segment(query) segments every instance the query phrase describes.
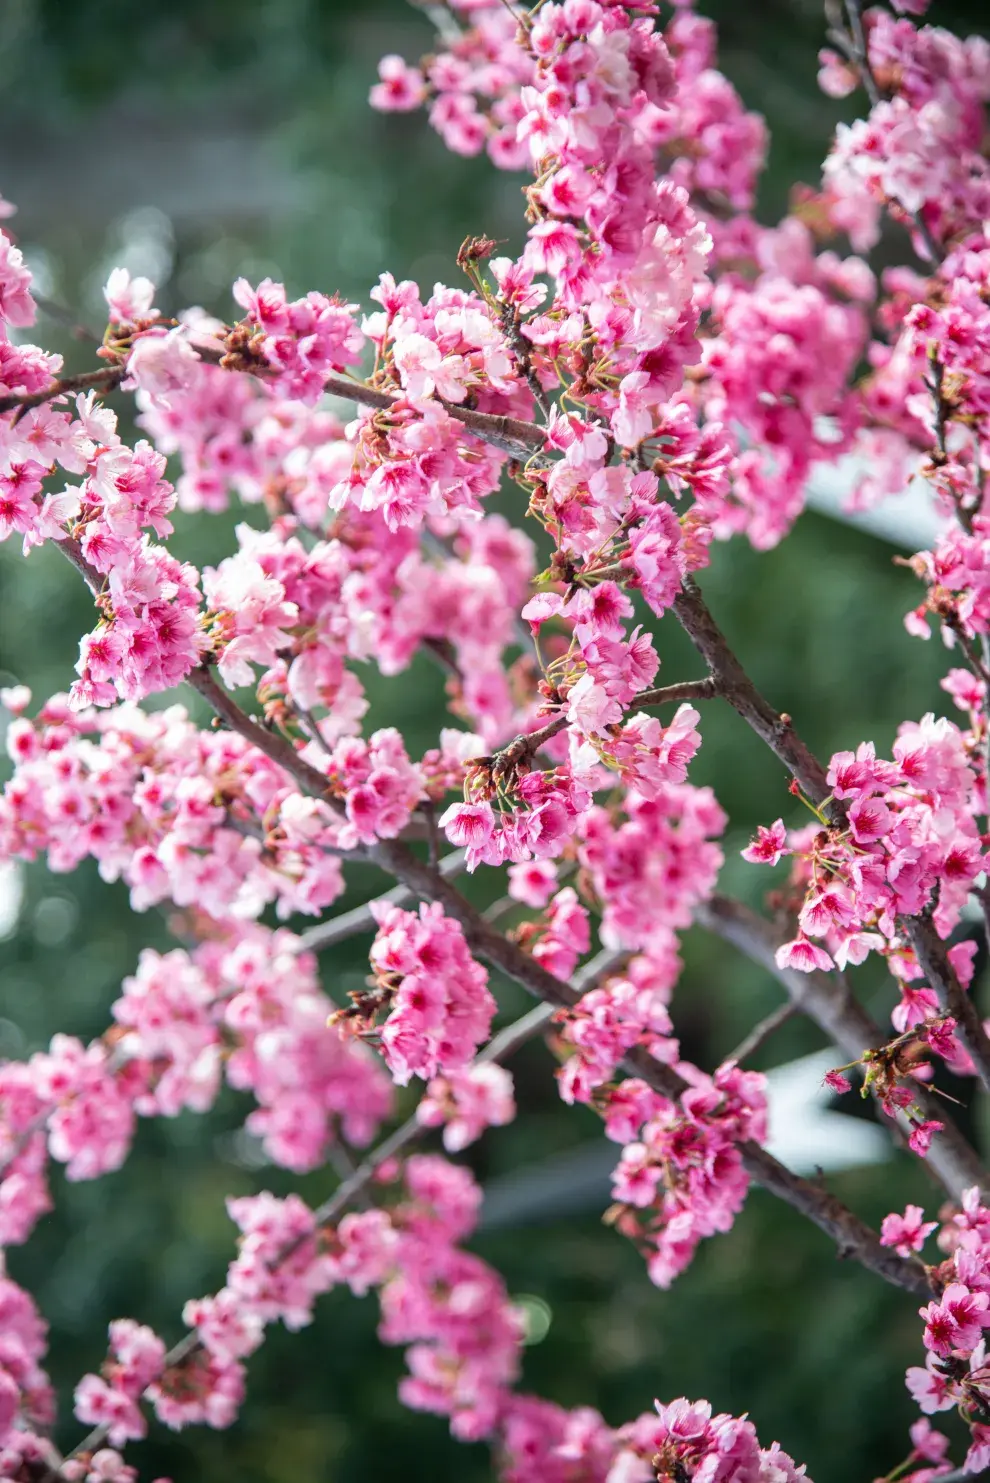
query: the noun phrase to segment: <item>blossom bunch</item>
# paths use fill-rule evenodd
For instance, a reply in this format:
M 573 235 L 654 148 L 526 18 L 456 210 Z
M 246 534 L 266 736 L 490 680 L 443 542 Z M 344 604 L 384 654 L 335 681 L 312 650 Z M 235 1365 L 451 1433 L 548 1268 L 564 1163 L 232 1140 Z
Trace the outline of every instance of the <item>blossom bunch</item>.
M 929 714 L 920 722 L 901 725 L 890 762 L 878 757 L 872 742 L 833 756 L 826 777 L 842 821 L 788 833 L 780 820 L 742 852 L 747 859 L 774 864 L 783 852 L 794 857 L 794 884 L 803 896 L 797 913 L 798 935 L 778 950 L 778 965 L 808 971 L 861 962 L 871 950 L 886 954 L 894 971 L 909 982 L 919 975 L 908 946 L 905 951 L 901 922 L 929 910 L 942 938 L 952 931 L 984 862 L 982 839 L 974 821 L 976 783 L 963 733 L 952 721 Z
M 730 1228 L 745 1199 L 749 1184 L 739 1145 L 750 1140 L 763 1141 L 767 1137 L 765 1077 L 728 1063 L 708 1078 L 688 1063 L 678 1065 L 690 1084 L 676 1104 L 642 1087 L 635 1112 L 629 1089 L 622 1090 L 618 1120 L 612 1120 L 610 1135 L 625 1143 L 613 1177 L 613 1193 L 619 1207 L 612 1213 L 619 1231 L 631 1237 L 644 1252 L 651 1281 L 665 1288 L 689 1265 L 699 1240 Z M 643 1124 L 632 1138 L 627 1137 L 641 1116 Z
M 964 1465 L 967 1472 L 978 1472 L 990 1460 L 990 1425 L 986 1422 L 990 1380 L 984 1331 L 990 1324 L 990 1288 L 988 1284 L 988 1236 L 990 1217 L 977 1188 L 967 1191 L 959 1208 L 941 1228 L 937 1239 L 946 1257 L 939 1270 L 940 1290 L 937 1297 L 919 1311 L 924 1324 L 925 1365 L 908 1368 L 906 1386 L 925 1417 L 956 1408 L 970 1429 L 970 1444 Z M 909 1224 L 888 1231 L 887 1240 L 906 1240 L 919 1250 L 934 1224 L 919 1224 L 913 1207 L 908 1208 Z
M 380 1033 L 383 1055 L 396 1083 L 404 1086 L 414 1074 L 429 1079 L 439 1071 L 467 1065 L 479 1045 L 487 1038 L 496 1003 L 487 986 L 487 971 L 470 956 L 460 925 L 446 917 L 439 903 L 421 907 L 418 915 L 387 905 L 374 907 L 378 930 L 370 955 L 377 983 L 370 997 L 360 996 L 355 1007 L 360 1020 L 373 1017 L 381 1000 L 389 1012 Z

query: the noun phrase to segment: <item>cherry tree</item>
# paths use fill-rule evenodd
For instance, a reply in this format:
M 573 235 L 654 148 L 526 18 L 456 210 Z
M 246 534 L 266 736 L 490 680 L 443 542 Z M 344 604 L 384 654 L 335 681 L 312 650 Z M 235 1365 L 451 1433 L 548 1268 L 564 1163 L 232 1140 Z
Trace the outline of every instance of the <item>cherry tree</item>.
M 0 1471 L 6 1480 L 131 1481 L 125 1449 L 148 1425 L 228 1427 L 245 1399 L 250 1358 L 274 1322 L 298 1329 L 331 1287 L 378 1293 L 382 1342 L 405 1348 L 404 1404 L 446 1417 L 456 1438 L 488 1440 L 506 1483 L 787 1483 L 805 1472 L 778 1444 L 699 1398 L 660 1397 L 654 1410 L 614 1426 L 589 1407 L 571 1411 L 518 1389 L 524 1321 L 499 1275 L 468 1249 L 481 1191 L 456 1153 L 516 1115 L 510 1057 L 530 1037 L 548 1040 L 561 1099 L 593 1108 L 616 1149 L 612 1222 L 660 1288 L 683 1277 L 700 1242 L 730 1229 L 755 1181 L 918 1309 L 917 1350 L 905 1381 L 920 1410 L 896 1477 L 917 1482 L 990 1468 L 990 1178 L 938 1090 L 940 1067 L 990 1090 L 990 1034 L 971 996 L 975 943 L 950 940 L 967 907 L 990 915 L 985 859 L 990 658 L 990 303 L 989 44 L 921 23 L 927 0 L 829 1 L 820 82 L 830 96 L 858 96 L 864 117 L 838 129 L 817 190 L 799 190 L 784 221 L 764 227 L 752 214 L 768 138 L 715 64 L 715 31 L 689 1 L 451 0 L 436 7 L 437 49 L 420 65 L 385 56 L 370 103 L 391 112 L 424 108 L 448 149 L 523 174 L 527 233 L 516 259 L 481 235 L 450 251 L 452 287 L 381 278 L 364 305 L 238 280 L 229 323 L 194 309 L 165 318 L 151 282 L 116 269 L 106 285 L 107 327 L 91 368 L 77 375 L 23 335 L 36 320 L 31 276 L 11 236 L 0 236 L 0 535 L 57 547 L 94 599 L 68 691 L 35 699 L 25 684 L 3 691 L 11 771 L 0 801 L 0 853 L 65 871 L 92 857 L 106 881 L 124 881 L 135 913 L 165 904 L 185 934 L 171 952 L 143 951 L 92 1044 L 57 1034 L 46 1052 L 0 1066 L 0 1247 L 25 1242 L 50 1205 L 49 1163 L 87 1181 L 121 1167 L 140 1119 L 208 1110 L 225 1082 L 254 1099 L 247 1123 L 271 1162 L 300 1174 L 329 1164 L 339 1181 L 320 1207 L 266 1193 L 227 1201 L 238 1240 L 223 1288 L 188 1301 L 172 1348 L 135 1315 L 110 1324 L 108 1352 L 74 1390 L 80 1440 L 65 1457 L 54 1448 L 44 1322 L 28 1292 L 0 1277 Z M 887 758 L 848 721 L 848 749 L 821 760 L 752 681 L 701 592 L 713 541 L 781 542 L 802 510 L 809 476 L 841 461 L 860 509 L 922 479 L 942 517 L 937 543 L 910 560 L 919 588 L 908 631 L 945 641 L 947 715 L 905 719 Z M 683 1058 L 668 1005 L 681 968 L 678 936 L 696 923 L 765 969 L 836 1047 L 831 1088 L 875 1098 L 886 1128 L 944 1192 L 938 1220 L 913 1203 L 874 1230 L 819 1182 L 802 1178 L 767 1152 L 766 1078 L 744 1066 L 780 1015 L 718 1067 Z M 729 705 L 780 763 L 780 810 L 743 852 L 773 898 L 766 916 L 718 893 L 725 812 L 689 775 L 713 702 Z M 423 649 L 446 671 L 448 709 L 425 756 L 411 756 L 397 728 L 366 729 L 366 676 L 400 674 Z M 215 569 L 169 552 L 175 509 L 207 519 L 235 500 L 265 512 Z M 360 932 L 371 940 L 367 981 L 342 1004 L 323 990 L 317 956 Z M 496 872 L 524 922 L 507 933 L 457 883 L 472 871 Z M 664 632 L 682 627 L 699 656 L 696 680 L 659 684 Z M 869 1016 L 850 972 L 872 956 L 889 972 L 889 1025 Z M 334 914 L 352 863 L 381 872 L 368 905 Z M 532 994 L 532 1011 L 492 1034 L 504 980 Z M 906 263 L 876 275 L 868 261 L 886 221 Z M 132 396 L 140 438 L 120 436 L 115 394 Z M 397 1124 L 393 1087 L 421 1089 L 414 1116 Z M 183 686 L 197 691 L 214 718 L 201 727 L 183 704 Z M 929 1419 L 954 1409 L 966 1425 L 949 1437 Z

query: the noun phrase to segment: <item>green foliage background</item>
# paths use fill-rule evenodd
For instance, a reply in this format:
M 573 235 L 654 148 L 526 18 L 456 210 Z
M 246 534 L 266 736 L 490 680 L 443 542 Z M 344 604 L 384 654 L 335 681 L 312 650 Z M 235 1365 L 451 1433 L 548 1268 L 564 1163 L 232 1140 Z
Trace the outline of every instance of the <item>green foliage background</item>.
M 520 181 L 448 155 L 421 117 L 379 118 L 365 104 L 377 57 L 388 50 L 416 57 L 430 42 L 425 20 L 398 0 L 81 0 L 6 0 L 0 12 L 0 190 L 22 207 L 12 224 L 50 295 L 98 325 L 100 285 L 116 259 L 158 278 L 164 308 L 198 302 L 226 313 L 231 279 L 272 271 L 297 292 L 315 287 L 363 300 L 379 272 L 454 282 L 456 248 L 469 231 L 520 242 Z M 817 1233 L 757 1191 L 731 1234 L 705 1244 L 689 1273 L 667 1294 L 652 1289 L 637 1255 L 592 1213 L 481 1234 L 475 1248 L 501 1268 L 513 1293 L 540 1297 L 553 1315 L 546 1338 L 527 1352 L 524 1385 L 564 1404 L 595 1404 L 616 1424 L 649 1407 L 654 1396 L 709 1396 L 717 1409 L 750 1413 L 766 1441 L 778 1437 L 820 1483 L 868 1480 L 900 1460 L 913 1414 L 900 1375 L 921 1353 L 915 1303 L 841 1263 Z M 60 1443 L 76 1440 L 69 1398 L 77 1376 L 100 1365 L 108 1320 L 132 1314 L 174 1340 L 184 1299 L 219 1287 L 233 1244 L 223 1194 L 294 1184 L 282 1172 L 247 1167 L 236 1137 L 246 1106 L 229 1092 L 211 1115 L 144 1125 L 126 1169 L 91 1185 L 55 1180 L 57 1207 L 25 1248 L 8 1253 L 10 1272 L 34 1291 L 52 1328 L 52 1371 L 64 1397 Z M 889 547 L 811 514 L 779 550 L 758 556 L 740 542 L 718 550 L 704 583 L 710 602 L 760 684 L 823 753 L 870 737 L 886 750 L 899 720 L 942 708 L 943 653 L 906 637 L 900 618 L 917 599 L 912 577 L 892 565 Z M 251 1483 L 482 1480 L 493 1476 L 487 1449 L 451 1442 L 442 1421 L 404 1411 L 394 1395 L 402 1356 L 376 1343 L 374 1299 L 328 1298 L 311 1328 L 296 1337 L 277 1330 L 250 1364 L 248 1405 L 230 1433 L 153 1431 L 132 1453 L 145 1478 L 237 1477 Z M 27 870 L 20 920 L 0 948 L 0 1055 L 26 1056 L 56 1031 L 97 1035 L 142 945 L 168 945 L 164 921 L 129 914 L 125 892 L 87 867 L 64 879 L 36 866 Z M 768 221 L 781 213 L 795 178 L 813 182 L 840 108 L 818 95 L 814 78 L 823 22 L 811 0 L 719 1 L 724 65 L 750 105 L 766 112 L 776 138 L 760 210 Z M 69 686 L 78 635 L 92 624 L 86 593 L 52 551 L 35 552 L 25 564 L 11 543 L 0 549 L 0 671 L 45 693 Z M 694 932 L 674 1013 L 690 1055 L 712 1066 L 779 997 L 766 976 Z M 731 817 L 724 885 L 757 901 L 761 881 L 738 864 L 738 848 L 755 825 L 789 806 L 782 771 L 728 712 L 707 710 L 696 780 L 712 782 Z M 516 1064 L 522 1117 L 469 1152 L 483 1181 L 600 1135 L 594 1117 L 559 1106 L 543 1047 L 529 1047 Z M 402 726 L 414 755 L 433 743 L 442 715 L 442 679 L 423 661 L 398 679 L 371 684 L 377 719 Z M 939 1195 L 903 1160 L 834 1180 L 837 1190 L 873 1222 L 911 1198 L 937 1207 Z M 180 521 L 176 548 L 209 563 L 228 549 L 236 513 Z M 679 633 L 662 626 L 658 643 L 667 681 L 698 673 Z M 767 1066 L 818 1047 L 814 1029 L 791 1022 L 761 1060 Z M 334 995 L 363 971 L 361 941 L 343 946 L 323 966 Z M 934 22 L 979 26 L 981 5 L 934 4 Z M 77 367 L 87 352 L 56 323 L 43 330 Z M 329 1170 L 301 1181 L 314 1203 L 333 1185 Z M 506 1018 L 523 1008 L 516 990 L 500 987 Z M 350 905 L 375 887 L 356 872 Z M 883 1008 L 883 987 L 867 978 L 864 991 Z

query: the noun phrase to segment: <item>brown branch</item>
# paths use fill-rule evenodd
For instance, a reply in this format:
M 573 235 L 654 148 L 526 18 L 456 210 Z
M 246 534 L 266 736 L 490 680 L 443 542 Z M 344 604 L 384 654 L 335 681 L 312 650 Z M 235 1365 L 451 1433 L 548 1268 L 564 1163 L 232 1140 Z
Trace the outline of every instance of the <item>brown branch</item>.
M 926 912 L 919 917 L 899 919 L 899 927 L 908 937 L 922 972 L 938 993 L 941 1003 L 957 1021 L 963 1042 L 973 1060 L 983 1086 L 990 1091 L 990 1041 L 974 1001 L 961 984 L 948 958 L 944 942 L 940 939 L 932 923 L 930 913 Z
M 721 694 L 718 681 L 712 675 L 703 679 L 676 683 L 666 686 L 643 691 L 634 696 L 629 707 L 647 707 L 669 703 L 681 703 L 711 699 Z
M 329 780 L 325 775 L 302 758 L 291 743 L 279 733 L 270 731 L 245 713 L 229 693 L 217 681 L 211 667 L 202 665 L 187 675 L 186 680 L 201 696 L 227 726 L 250 742 L 293 777 L 304 791 L 321 799 L 339 812 L 339 802 L 328 794 Z
M 882 1047 L 889 1037 L 856 999 L 843 975 L 816 971 L 808 974 L 777 966 L 774 955 L 782 940 L 770 922 L 737 900 L 717 895 L 695 908 L 695 922 L 739 950 L 753 962 L 765 968 L 785 990 L 791 1005 L 816 1023 L 849 1062 L 860 1059 L 864 1051 Z M 975 1185 L 990 1191 L 990 1176 L 977 1153 L 945 1112 L 942 1102 L 919 1084 L 915 1097 L 925 1116 L 943 1122 L 943 1131 L 935 1136 L 924 1162 L 954 1200 L 960 1201 L 963 1191 Z
M 123 367 L 109 366 L 95 370 L 58 378 L 47 389 L 32 393 L 10 393 L 0 398 L 0 415 L 18 408 L 24 411 L 39 406 L 61 395 L 98 388 L 108 390 L 117 388 L 126 373 Z
M 370 901 L 304 931 L 299 938 L 300 949 L 317 952 L 363 932 L 375 930 L 376 922 L 371 908 L 374 904 L 387 903 L 403 908 L 416 899 L 413 893 L 404 886 L 400 885 Z M 440 859 L 436 868 L 447 879 L 460 873 L 465 867 L 466 851 L 457 850 Z
M 758 1144 L 747 1141 L 738 1145 L 746 1171 L 753 1180 L 807 1218 L 835 1242 L 840 1259 L 853 1259 L 891 1284 L 922 1297 L 929 1296 L 932 1289 L 927 1269 L 919 1260 L 900 1258 L 881 1245 L 878 1235 L 848 1207 L 818 1183 L 811 1182 L 793 1173 Z M 668 1066 L 660 1066 L 645 1051 L 637 1050 L 626 1056 L 625 1068 L 668 1098 L 674 1099 L 687 1089 L 687 1083 Z
M 531 346 L 521 332 L 519 313 L 513 304 L 500 301 L 499 308 L 502 327 L 520 370 L 525 378 L 535 402 L 545 417 L 550 415 L 550 401 L 533 367 L 531 357 Z
M 794 730 L 789 716 L 777 712 L 763 697 L 744 670 L 715 621 L 694 581 L 689 577 L 673 605 L 674 612 L 691 641 L 708 666 L 718 694 L 728 702 L 766 744 L 796 779 L 813 804 L 820 805 L 828 798 L 829 792 L 825 770 Z
M 364 1190 L 381 1165 L 424 1135 L 428 1131 L 413 1114 L 363 1161 L 350 1177 L 314 1213 L 318 1225 L 327 1225 L 339 1217 L 358 1193 Z M 557 1006 L 547 1003 L 540 1003 L 497 1034 L 475 1059 L 475 1064 L 502 1063 L 526 1043 L 548 1029 Z M 571 988 L 577 998 L 593 989 L 613 973 L 626 954 L 602 951 L 575 975 Z
M 545 447 L 546 431 L 535 424 L 517 418 L 481 412 L 437 398 L 449 415 L 482 440 L 516 458 L 525 459 Z M 333 375 L 324 382 L 324 391 L 366 406 L 386 410 L 402 399 L 399 395 L 380 391 L 344 377 Z
M 958 640 L 964 657 L 972 672 L 981 682 L 990 695 L 990 668 L 986 663 L 984 657 L 968 633 L 957 611 L 938 612 L 943 624 L 953 632 Z
M 513 417 L 482 412 L 437 398 L 447 413 L 478 438 L 514 458 L 525 460 L 545 446 L 546 431 L 535 424 Z M 117 388 L 127 375 L 126 366 L 109 366 L 92 371 L 58 378 L 45 390 L 33 393 L 12 393 L 0 398 L 0 415 L 18 408 L 24 410 L 41 405 L 61 395 L 98 387 L 107 390 Z M 381 391 L 341 375 L 331 375 L 324 384 L 324 392 L 379 410 L 386 410 L 402 399 L 398 394 Z M 219 358 L 201 346 L 194 346 L 201 359 L 216 364 Z M 257 374 L 260 380 L 265 380 L 263 367 Z
M 573 987 L 559 980 L 486 921 L 483 915 L 446 880 L 399 841 L 379 841 L 366 855 L 421 899 L 439 901 L 447 915 L 458 921 L 472 950 L 536 997 L 557 1007 L 571 1007 L 577 996 Z M 922 1263 L 897 1257 L 882 1247 L 876 1234 L 825 1190 L 794 1175 L 757 1144 L 740 1144 L 746 1168 L 752 1177 L 804 1214 L 836 1241 L 843 1255 L 854 1255 L 864 1266 L 905 1289 L 924 1295 L 930 1286 Z M 324 797 L 326 779 L 302 759 L 289 744 L 248 717 L 218 685 L 208 671 L 197 670 L 196 687 L 235 732 L 245 737 L 288 772 L 305 792 Z M 688 1086 L 675 1071 L 637 1052 L 627 1059 L 627 1067 L 666 1097 L 677 1098 Z
M 370 851 L 380 865 L 425 899 L 440 901 L 446 914 L 459 922 L 469 945 L 475 953 L 538 998 L 561 1007 L 572 1007 L 576 997 L 571 986 L 557 979 L 521 949 L 491 926 L 456 889 L 438 878 L 401 843 L 383 840 Z M 793 1174 L 756 1143 L 740 1144 L 746 1169 L 755 1180 L 800 1211 L 836 1241 L 842 1255 L 853 1255 L 866 1267 L 897 1285 L 924 1296 L 930 1289 L 923 1263 L 896 1258 L 880 1244 L 876 1233 L 824 1189 Z M 626 1059 L 624 1067 L 667 1098 L 677 1099 L 689 1085 L 675 1072 L 643 1052 L 633 1052 Z
M 493 771 L 500 775 L 512 772 L 521 763 L 530 761 L 548 740 L 562 732 L 570 723 L 566 713 L 560 712 L 541 728 L 528 733 L 521 733 L 498 750 L 493 759 Z M 629 702 L 629 711 L 640 707 L 709 699 L 720 693 L 716 681 L 709 677 L 702 680 L 687 681 L 640 692 Z
M 843 25 L 839 0 L 826 0 L 826 13 L 831 23 L 827 36 L 858 72 L 872 108 L 884 100 L 884 96 L 869 61 L 868 46 L 863 25 L 861 0 L 844 0 L 848 28 Z M 922 240 L 933 264 L 939 264 L 944 256 L 920 211 L 909 211 L 903 206 L 899 207 L 911 221 Z

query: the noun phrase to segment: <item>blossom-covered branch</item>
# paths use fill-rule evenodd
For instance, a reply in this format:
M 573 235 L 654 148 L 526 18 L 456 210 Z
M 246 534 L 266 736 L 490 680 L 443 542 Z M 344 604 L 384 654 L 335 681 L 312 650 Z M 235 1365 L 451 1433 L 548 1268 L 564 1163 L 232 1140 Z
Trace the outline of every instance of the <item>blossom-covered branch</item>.
M 971 895 L 985 900 L 990 616 L 990 433 L 986 122 L 990 47 L 916 22 L 925 0 L 833 8 L 821 84 L 836 97 L 864 89 L 870 115 L 838 130 L 820 184 L 773 227 L 754 216 L 767 131 L 715 67 L 714 30 L 690 6 L 604 0 L 448 0 L 439 47 L 419 66 L 384 57 L 372 104 L 400 113 L 422 106 L 449 149 L 527 173 L 525 246 L 512 258 L 478 235 L 457 252 L 458 288 L 379 277 L 367 313 L 334 295 L 237 280 L 228 321 L 192 309 L 166 319 L 150 282 L 117 269 L 107 282 L 101 369 L 66 376 L 59 357 L 24 339 L 36 312 L 30 273 L 10 236 L 0 236 L 0 537 L 58 546 L 88 582 L 97 609 L 68 692 L 34 701 L 26 685 L 4 690 L 12 773 L 0 800 L 0 853 L 66 870 L 88 858 L 127 887 L 134 910 L 167 905 L 183 945 L 142 957 L 91 1045 L 66 1036 L 0 1073 L 0 1240 L 23 1242 L 50 1203 L 49 1161 L 89 1179 L 125 1162 L 138 1118 L 209 1109 L 224 1082 L 252 1099 L 245 1126 L 270 1160 L 299 1173 L 332 1163 L 345 1177 L 323 1208 L 265 1194 L 229 1203 L 240 1245 L 221 1291 L 186 1305 L 189 1336 L 171 1350 L 140 1322 L 114 1321 L 106 1363 L 77 1387 L 76 1414 L 96 1430 L 61 1464 L 43 1437 L 53 1411 L 40 1322 L 29 1297 L 4 1278 L 10 1322 L 0 1366 L 0 1462 L 18 1483 L 61 1469 L 66 1483 L 132 1482 L 117 1449 L 145 1432 L 144 1403 L 167 1425 L 230 1424 L 244 1395 L 244 1363 L 275 1320 L 297 1327 L 332 1285 L 379 1292 L 384 1342 L 409 1345 L 403 1400 L 448 1416 L 456 1436 L 492 1439 L 510 1483 L 705 1481 L 728 1469 L 757 1483 L 793 1483 L 799 1472 L 780 1448 L 761 1449 L 751 1423 L 681 1400 L 621 1427 L 518 1394 L 521 1323 L 499 1276 L 465 1248 L 481 1195 L 464 1166 L 409 1149 L 423 1126 L 441 1127 L 448 1154 L 514 1116 L 511 1077 L 494 1062 L 551 1023 L 561 1099 L 593 1107 L 618 1150 L 609 1223 L 635 1243 L 659 1287 L 684 1274 L 700 1241 L 729 1230 L 754 1180 L 815 1222 L 847 1257 L 920 1299 L 927 1361 L 907 1382 L 928 1415 L 955 1405 L 971 1429 L 970 1471 L 989 1460 L 990 1224 L 981 1163 L 927 1091 L 938 1061 L 990 1088 L 990 1040 L 972 993 L 973 945 L 951 939 Z M 925 591 L 907 626 L 920 637 L 936 625 L 962 661 L 942 682 L 959 715 L 903 722 L 887 757 L 851 732 L 848 749 L 822 760 L 755 686 L 702 598 L 698 578 L 717 539 L 776 545 L 800 515 L 810 475 L 853 454 L 859 506 L 924 477 L 947 524 L 936 544 L 909 562 Z M 683 931 L 702 920 L 765 966 L 854 1063 L 956 1203 L 941 1215 L 939 1263 L 921 1256 L 936 1226 L 913 1204 L 874 1232 L 820 1183 L 800 1178 L 767 1153 L 766 1079 L 731 1060 L 708 1071 L 683 1056 L 671 1015 Z M 713 792 L 689 776 L 704 733 L 697 700 L 726 699 L 788 772 L 781 812 L 742 852 L 750 864 L 777 868 L 772 901 L 791 938 L 715 894 L 726 818 Z M 366 666 L 392 677 L 425 651 L 442 663 L 448 712 L 432 746 L 413 756 L 396 726 L 370 724 Z M 173 512 L 200 518 L 236 500 L 264 508 L 218 566 L 201 568 L 169 551 Z M 311 949 L 372 931 L 369 978 L 336 1001 L 322 991 Z M 891 1036 L 862 1011 L 844 975 L 873 953 L 890 970 Z M 704 679 L 661 684 L 661 621 L 671 609 L 704 661 Z M 493 1038 L 492 969 L 540 1001 L 518 1027 Z M 926 274 L 866 262 L 888 216 L 907 228 Z M 922 1420 L 900 1477 L 945 1476 L 948 1440 Z M 378 867 L 396 886 L 335 917 L 350 864 Z M 397 1086 L 424 1084 L 416 1119 L 381 1138 Z M 186 682 L 214 719 L 142 705 Z M 487 914 L 453 880 L 460 871 L 500 872 Z M 103 393 L 133 393 L 141 438 L 127 442 Z M 490 504 L 511 483 L 513 522 Z M 357 409 L 340 422 L 327 394 Z M 350 1148 L 375 1147 L 350 1173 Z
M 717 893 L 696 908 L 697 923 L 732 944 L 753 961 L 766 968 L 784 988 L 791 1005 L 817 1023 L 846 1059 L 858 1063 L 866 1052 L 882 1049 L 889 1038 L 856 998 L 843 974 L 818 970 L 806 973 L 778 965 L 777 956 L 784 940 L 767 920 L 737 901 Z M 990 1177 L 981 1159 L 934 1096 L 919 1083 L 912 1094 L 928 1120 L 942 1123 L 924 1157 L 931 1171 L 953 1198 L 960 1199 L 965 1191 L 975 1186 L 986 1190 Z

